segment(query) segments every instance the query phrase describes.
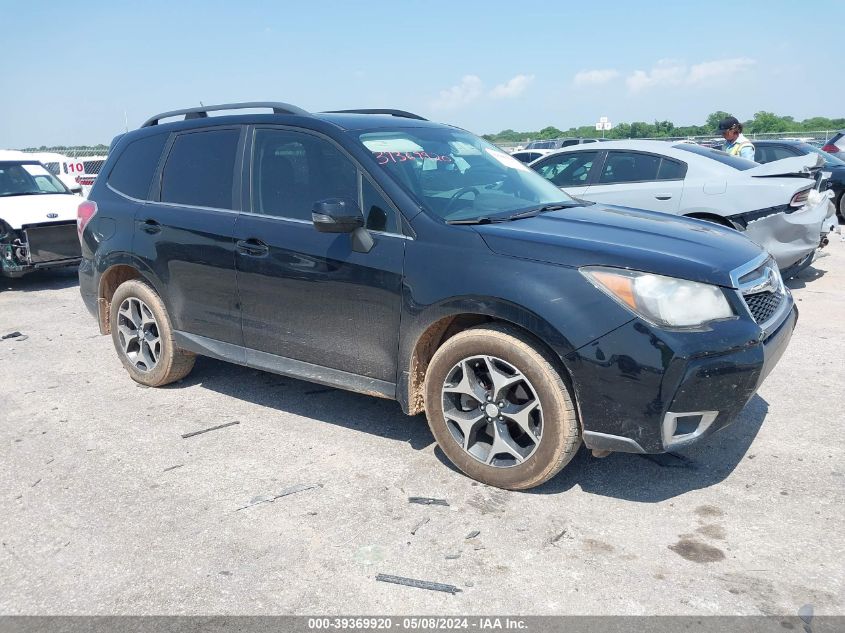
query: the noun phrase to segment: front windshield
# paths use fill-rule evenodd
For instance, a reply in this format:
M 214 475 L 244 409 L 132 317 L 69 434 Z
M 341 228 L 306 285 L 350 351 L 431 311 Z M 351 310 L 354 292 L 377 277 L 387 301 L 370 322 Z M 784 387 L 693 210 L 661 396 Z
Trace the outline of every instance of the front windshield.
M 57 194 L 67 194 L 71 193 L 64 184 L 38 163 L 0 162 L 0 197 L 6 197 L 22 195 Z
M 397 181 L 427 210 L 446 221 L 457 221 L 487 218 L 493 220 L 524 211 L 555 205 L 576 205 L 574 200 L 522 163 L 498 148 L 469 133 L 449 128 L 408 128 L 373 131 L 360 134 L 359 139 L 372 154 L 377 163 Z
M 801 144 L 801 149 L 808 153 L 814 153 L 822 156 L 825 162 L 826 166 L 830 167 L 837 166 L 845 166 L 845 161 L 842 160 L 809 144 Z

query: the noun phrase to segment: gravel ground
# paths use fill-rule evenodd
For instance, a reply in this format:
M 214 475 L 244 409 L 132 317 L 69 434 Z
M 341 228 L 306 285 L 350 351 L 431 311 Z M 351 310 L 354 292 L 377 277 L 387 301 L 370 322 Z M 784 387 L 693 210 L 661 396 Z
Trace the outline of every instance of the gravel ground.
M 488 613 L 557 614 L 793 614 L 809 603 L 818 615 L 845 614 L 845 573 L 842 528 L 845 511 L 845 451 L 841 437 L 845 371 L 845 243 L 836 235 L 821 259 L 791 284 L 801 313 L 791 347 L 736 423 L 681 455 L 590 457 L 585 450 L 554 480 L 529 493 L 509 493 L 473 482 L 452 469 L 435 447 L 424 417 L 404 417 L 398 404 L 204 359 L 182 383 L 159 389 L 140 388 L 126 376 L 107 337 L 101 337 L 80 300 L 74 270 L 37 274 L 18 280 L 0 280 L 0 335 L 17 330 L 29 338 L 0 341 L 0 478 L 0 575 L 0 614 L 325 614 Z M 376 582 L 378 572 L 457 585 L 462 592 L 452 595 Z M 449 506 L 409 505 L 409 495 L 448 499 Z M 239 424 L 184 439 L 181 434 L 231 422 Z M 269 501 L 274 496 L 304 484 L 315 486 Z

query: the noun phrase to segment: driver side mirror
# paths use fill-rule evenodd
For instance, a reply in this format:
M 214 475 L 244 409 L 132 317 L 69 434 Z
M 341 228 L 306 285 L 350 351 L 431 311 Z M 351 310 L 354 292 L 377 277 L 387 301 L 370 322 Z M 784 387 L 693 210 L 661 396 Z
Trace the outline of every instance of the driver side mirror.
M 351 233 L 356 229 L 364 226 L 364 217 L 356 202 L 349 199 L 331 198 L 315 202 L 312 211 L 312 221 L 315 227 L 319 232 L 330 233 Z
M 349 199 L 335 198 L 316 201 L 312 209 L 312 221 L 317 231 L 327 233 L 351 233 L 352 249 L 357 252 L 367 253 L 373 248 L 375 241 L 365 227 L 365 222 L 363 214 L 357 203 Z

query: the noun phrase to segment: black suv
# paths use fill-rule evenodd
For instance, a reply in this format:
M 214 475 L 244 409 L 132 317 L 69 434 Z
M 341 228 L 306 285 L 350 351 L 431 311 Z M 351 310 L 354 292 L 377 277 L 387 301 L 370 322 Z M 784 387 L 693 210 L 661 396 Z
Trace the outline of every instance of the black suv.
M 446 455 L 467 475 L 502 488 L 526 489 L 548 480 L 571 459 L 582 441 L 597 454 L 615 451 L 654 453 L 682 447 L 732 422 L 779 358 L 791 336 L 798 313 L 771 257 L 739 233 L 707 222 L 575 200 L 502 151 L 466 131 L 393 109 L 310 113 L 285 103 L 249 103 L 171 111 L 116 139 L 88 200 L 79 209 L 83 260 L 79 272 L 82 297 L 134 380 L 149 386 L 162 386 L 189 374 L 196 354 L 399 401 L 406 414 L 426 413 L 432 432 Z M 212 110 L 270 107 L 273 114 L 207 115 Z

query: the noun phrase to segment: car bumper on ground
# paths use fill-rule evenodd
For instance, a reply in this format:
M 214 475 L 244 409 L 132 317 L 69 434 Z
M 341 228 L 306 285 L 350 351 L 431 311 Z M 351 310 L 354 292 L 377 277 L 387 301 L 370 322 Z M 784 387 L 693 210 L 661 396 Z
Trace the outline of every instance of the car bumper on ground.
M 659 453 L 690 445 L 731 423 L 754 395 L 765 378 L 777 363 L 791 338 L 797 318 L 797 310 L 789 297 L 789 304 L 779 322 L 765 334 L 744 319 L 714 324 L 712 331 L 685 334 L 665 332 L 637 319 L 567 356 L 582 422 L 584 442 L 590 449 L 640 453 Z

